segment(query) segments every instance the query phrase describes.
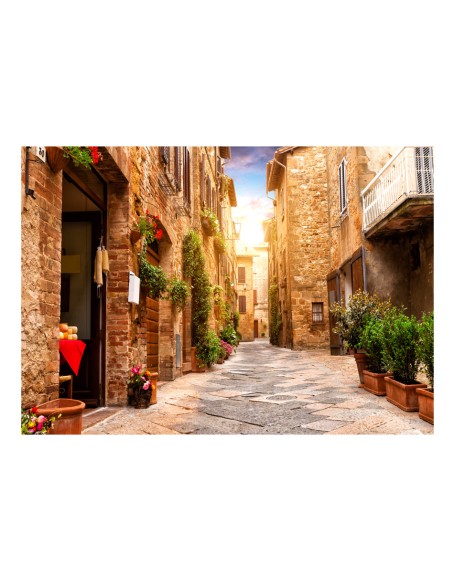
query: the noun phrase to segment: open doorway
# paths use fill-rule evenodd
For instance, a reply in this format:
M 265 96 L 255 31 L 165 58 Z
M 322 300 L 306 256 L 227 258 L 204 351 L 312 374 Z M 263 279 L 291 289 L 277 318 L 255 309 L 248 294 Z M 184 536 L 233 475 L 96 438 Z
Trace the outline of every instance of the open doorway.
M 77 339 L 82 341 L 85 347 L 77 374 L 62 356 L 60 363 L 60 376 L 73 375 L 73 398 L 81 400 L 89 407 L 104 406 L 105 399 L 105 284 L 98 289 L 93 280 L 95 255 L 98 246 L 105 241 L 104 228 L 106 221 L 105 205 L 106 189 L 105 184 L 94 171 L 84 171 L 65 173 L 63 177 L 61 306 L 60 322 L 77 327 Z

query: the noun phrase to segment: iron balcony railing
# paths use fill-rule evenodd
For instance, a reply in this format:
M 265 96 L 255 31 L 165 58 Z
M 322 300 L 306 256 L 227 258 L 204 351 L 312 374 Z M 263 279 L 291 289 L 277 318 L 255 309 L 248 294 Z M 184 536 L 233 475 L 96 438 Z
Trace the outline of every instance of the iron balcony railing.
M 430 195 L 434 195 L 433 151 L 431 147 L 405 147 L 396 153 L 361 193 L 363 208 L 363 230 L 367 231 L 373 224 L 378 222 L 389 214 L 392 210 L 398 206 L 407 198 Z

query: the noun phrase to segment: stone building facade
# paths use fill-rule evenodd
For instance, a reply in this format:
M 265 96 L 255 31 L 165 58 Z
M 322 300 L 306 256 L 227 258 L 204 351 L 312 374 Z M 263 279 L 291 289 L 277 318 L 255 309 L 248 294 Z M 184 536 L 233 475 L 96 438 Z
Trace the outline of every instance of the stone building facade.
M 253 282 L 254 292 L 253 296 L 254 308 L 254 337 L 269 337 L 268 304 L 268 243 L 264 242 L 253 246 L 254 257 L 253 258 Z
M 239 323 L 238 330 L 241 335 L 241 341 L 254 341 L 254 291 L 253 268 L 254 253 L 252 248 L 247 246 L 243 241 L 237 241 L 236 251 L 237 263 L 237 285 L 238 301 Z
M 326 287 L 326 274 L 329 268 L 328 195 L 326 161 L 326 147 L 300 147 L 284 147 L 277 150 L 273 159 L 267 165 L 267 193 L 274 191 L 275 218 L 267 224 L 265 239 L 270 245 L 269 278 L 278 285 L 278 300 L 282 326 L 279 336 L 279 345 L 296 350 L 329 347 L 328 309 Z
M 79 372 L 74 378 L 74 397 L 85 401 L 88 406 L 123 405 L 127 403 L 126 383 L 131 365 L 141 362 L 158 371 L 160 380 L 171 380 L 190 369 L 191 335 L 191 307 L 190 302 L 182 313 L 176 311 L 171 302 L 163 299 L 153 303 L 141 288 L 139 305 L 128 301 L 130 273 L 139 274 L 138 255 L 143 241 L 133 237 L 139 217 L 148 212 L 159 217 L 158 224 L 163 234 L 161 240 L 147 249 L 149 260 L 161 267 L 168 277 L 182 278 L 182 241 L 190 227 L 201 234 L 212 284 L 227 285 L 226 276 L 236 279 L 236 263 L 230 207 L 236 203 L 233 181 L 221 191 L 223 163 L 231 155 L 228 147 L 152 146 L 146 147 L 98 147 L 103 160 L 87 169 L 62 156 L 60 148 L 46 148 L 46 155 L 34 148 L 22 148 L 22 385 L 22 405 L 26 407 L 59 397 L 59 377 L 67 364 L 61 360 L 59 349 L 59 323 L 64 321 L 78 327 L 78 336 L 86 345 Z M 217 249 L 213 237 L 204 234 L 201 225 L 202 208 L 212 208 L 219 219 L 220 227 L 226 239 L 226 249 Z M 99 286 L 93 282 L 93 265 L 98 245 L 108 251 L 109 267 Z M 216 325 L 214 312 L 211 317 L 212 327 Z
M 275 217 L 264 225 L 265 239 L 269 244 L 269 283 L 277 282 L 279 313 L 282 323 L 279 335 L 279 345 L 296 349 L 330 346 L 332 354 L 343 353 L 339 337 L 332 332 L 333 322 L 328 308 L 332 302 L 342 300 L 346 302 L 354 291 L 361 288 L 391 300 L 394 305 L 407 307 L 407 313 L 420 316 L 423 311 L 433 311 L 433 152 L 431 147 L 282 147 L 267 165 L 267 192 L 274 191 Z
M 394 305 L 406 307 L 407 313 L 420 317 L 423 311 L 433 311 L 433 155 L 431 147 L 337 147 L 327 148 L 327 165 L 329 200 L 330 271 L 327 277 L 329 301 L 342 300 L 348 303 L 349 296 L 358 289 L 364 289 L 383 298 L 390 298 Z M 330 343 L 332 354 L 341 353 L 339 338 L 331 332 Z

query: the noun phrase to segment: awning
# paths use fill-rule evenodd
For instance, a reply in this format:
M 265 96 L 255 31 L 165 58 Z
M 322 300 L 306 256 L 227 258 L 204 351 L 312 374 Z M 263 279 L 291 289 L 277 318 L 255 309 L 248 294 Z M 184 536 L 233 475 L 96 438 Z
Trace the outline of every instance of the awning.
M 230 159 L 231 157 L 230 146 L 219 146 L 219 153 L 222 159 Z

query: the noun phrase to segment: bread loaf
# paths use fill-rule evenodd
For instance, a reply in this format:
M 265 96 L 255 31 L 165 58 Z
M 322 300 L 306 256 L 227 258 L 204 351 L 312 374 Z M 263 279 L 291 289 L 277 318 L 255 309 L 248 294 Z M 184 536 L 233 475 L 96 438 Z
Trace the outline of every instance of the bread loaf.
M 79 337 L 75 334 L 68 334 L 68 340 L 77 340 L 78 338 Z
M 59 339 L 64 339 L 64 333 L 60 331 L 59 334 Z
M 67 332 L 68 330 L 68 324 L 66 323 L 60 323 L 59 326 L 59 330 L 62 332 Z

